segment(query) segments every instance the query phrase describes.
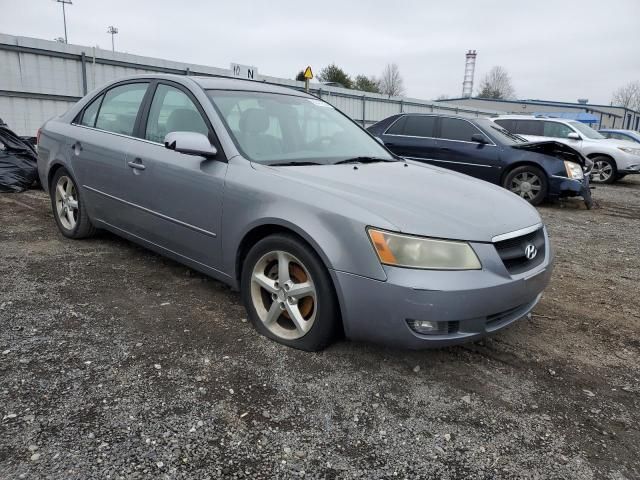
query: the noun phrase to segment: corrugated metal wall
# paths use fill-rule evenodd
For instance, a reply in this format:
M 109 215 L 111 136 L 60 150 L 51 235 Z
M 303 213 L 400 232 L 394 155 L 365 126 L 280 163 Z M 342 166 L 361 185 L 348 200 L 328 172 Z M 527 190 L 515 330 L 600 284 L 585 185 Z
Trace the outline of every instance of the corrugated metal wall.
M 230 70 L 200 65 L 194 65 L 165 60 L 60 43 L 44 40 L 0 34 L 0 116 L 18 135 L 34 135 L 45 120 L 65 111 L 87 92 L 109 81 L 129 75 L 155 72 L 232 77 Z M 488 110 L 445 105 L 423 100 L 397 97 L 389 98 L 383 95 L 361 92 L 312 83 L 310 91 L 335 106 L 353 119 L 366 126 L 394 114 L 402 112 L 448 112 L 468 116 L 482 116 L 500 112 Z M 303 89 L 304 83 L 293 80 L 262 76 L 261 81 Z

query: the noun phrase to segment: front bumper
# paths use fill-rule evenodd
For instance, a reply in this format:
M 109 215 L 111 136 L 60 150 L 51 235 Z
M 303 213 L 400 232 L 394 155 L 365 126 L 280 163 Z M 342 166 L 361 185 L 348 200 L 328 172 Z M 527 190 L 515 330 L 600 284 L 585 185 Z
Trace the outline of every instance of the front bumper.
M 332 272 L 341 305 L 346 336 L 352 340 L 374 342 L 397 347 L 416 349 L 447 346 L 474 340 L 501 329 L 526 315 L 537 303 L 551 276 L 553 255 L 545 232 L 546 241 L 545 258 L 541 264 L 531 270 L 519 275 L 509 275 L 493 244 L 479 243 L 471 244 L 481 260 L 483 269 L 474 271 L 441 271 L 409 269 L 385 266 L 387 281 L 381 281 L 339 271 Z M 408 320 L 447 322 L 447 332 L 438 334 L 419 334 L 409 326 Z
M 581 181 L 559 176 L 552 176 L 549 183 L 549 196 L 554 197 L 569 197 L 582 196 L 588 208 L 591 208 L 593 202 L 592 199 L 590 187 L 590 175 L 585 175 Z

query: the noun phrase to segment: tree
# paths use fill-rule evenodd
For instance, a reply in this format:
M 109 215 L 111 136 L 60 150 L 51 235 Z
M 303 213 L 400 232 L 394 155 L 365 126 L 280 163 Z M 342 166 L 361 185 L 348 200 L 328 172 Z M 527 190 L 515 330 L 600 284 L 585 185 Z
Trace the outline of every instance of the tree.
M 325 67 L 319 72 L 318 79 L 323 82 L 335 82 L 340 84 L 346 88 L 352 88 L 353 82 L 349 75 L 343 70 L 335 64 L 330 65 Z
M 380 93 L 380 89 L 379 82 L 375 77 L 368 77 L 364 75 L 357 75 L 355 79 L 354 89 L 362 91 L 376 93 Z
M 379 85 L 380 87 L 380 92 L 389 96 L 400 96 L 404 94 L 403 80 L 400 74 L 397 64 L 391 63 L 386 66 L 382 74 Z
M 298 81 L 305 81 L 304 73 L 305 72 L 301 70 L 301 72 L 300 70 L 296 76 L 295 80 Z
M 619 106 L 636 110 L 640 110 L 640 81 L 632 81 L 614 91 L 612 97 L 612 105 Z
M 515 91 L 512 85 L 510 76 L 506 70 L 500 66 L 494 66 L 484 77 L 480 84 L 480 89 L 478 96 L 482 98 L 497 99 L 510 99 L 515 98 Z

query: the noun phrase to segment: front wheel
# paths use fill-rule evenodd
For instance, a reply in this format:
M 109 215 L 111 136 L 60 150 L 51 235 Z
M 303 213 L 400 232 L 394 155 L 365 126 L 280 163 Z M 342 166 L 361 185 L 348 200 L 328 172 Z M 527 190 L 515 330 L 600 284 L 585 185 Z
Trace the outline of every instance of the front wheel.
M 543 171 L 538 168 L 533 166 L 525 165 L 516 168 L 509 172 L 505 178 L 503 183 L 503 187 L 520 196 L 531 204 L 536 205 L 540 204 L 547 196 L 548 187 L 547 178 Z
M 615 163 L 611 158 L 600 156 L 593 159 L 594 164 L 591 173 L 591 181 L 595 183 L 611 184 L 618 179 L 617 170 Z
M 320 350 L 329 344 L 334 337 L 338 320 L 338 309 L 332 282 L 322 262 L 310 247 L 292 235 L 276 234 L 265 238 L 257 243 L 249 252 L 244 262 L 241 281 L 241 294 L 250 320 L 258 332 L 278 342 L 301 350 L 312 351 Z

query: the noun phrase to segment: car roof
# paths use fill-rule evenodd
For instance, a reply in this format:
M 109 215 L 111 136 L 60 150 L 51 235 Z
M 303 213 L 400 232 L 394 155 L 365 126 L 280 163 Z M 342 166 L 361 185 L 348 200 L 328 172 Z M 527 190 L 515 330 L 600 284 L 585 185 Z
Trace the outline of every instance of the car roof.
M 513 120 L 524 120 L 547 121 L 553 121 L 565 123 L 576 122 L 576 120 L 556 117 L 542 116 L 520 115 L 501 115 L 491 118 L 494 120 L 506 119 Z
M 192 82 L 196 84 L 205 90 L 213 89 L 261 92 L 283 94 L 316 98 L 304 92 L 290 87 L 271 84 L 263 81 L 259 81 L 239 79 L 224 77 L 182 75 L 170 74 L 141 74 L 124 77 L 109 83 L 115 83 L 135 79 L 159 79 L 170 80 L 185 84 Z
M 623 129 L 615 129 L 606 128 L 598 130 L 600 131 L 616 133 L 629 134 L 633 134 L 640 135 L 640 132 L 634 131 L 635 130 Z

